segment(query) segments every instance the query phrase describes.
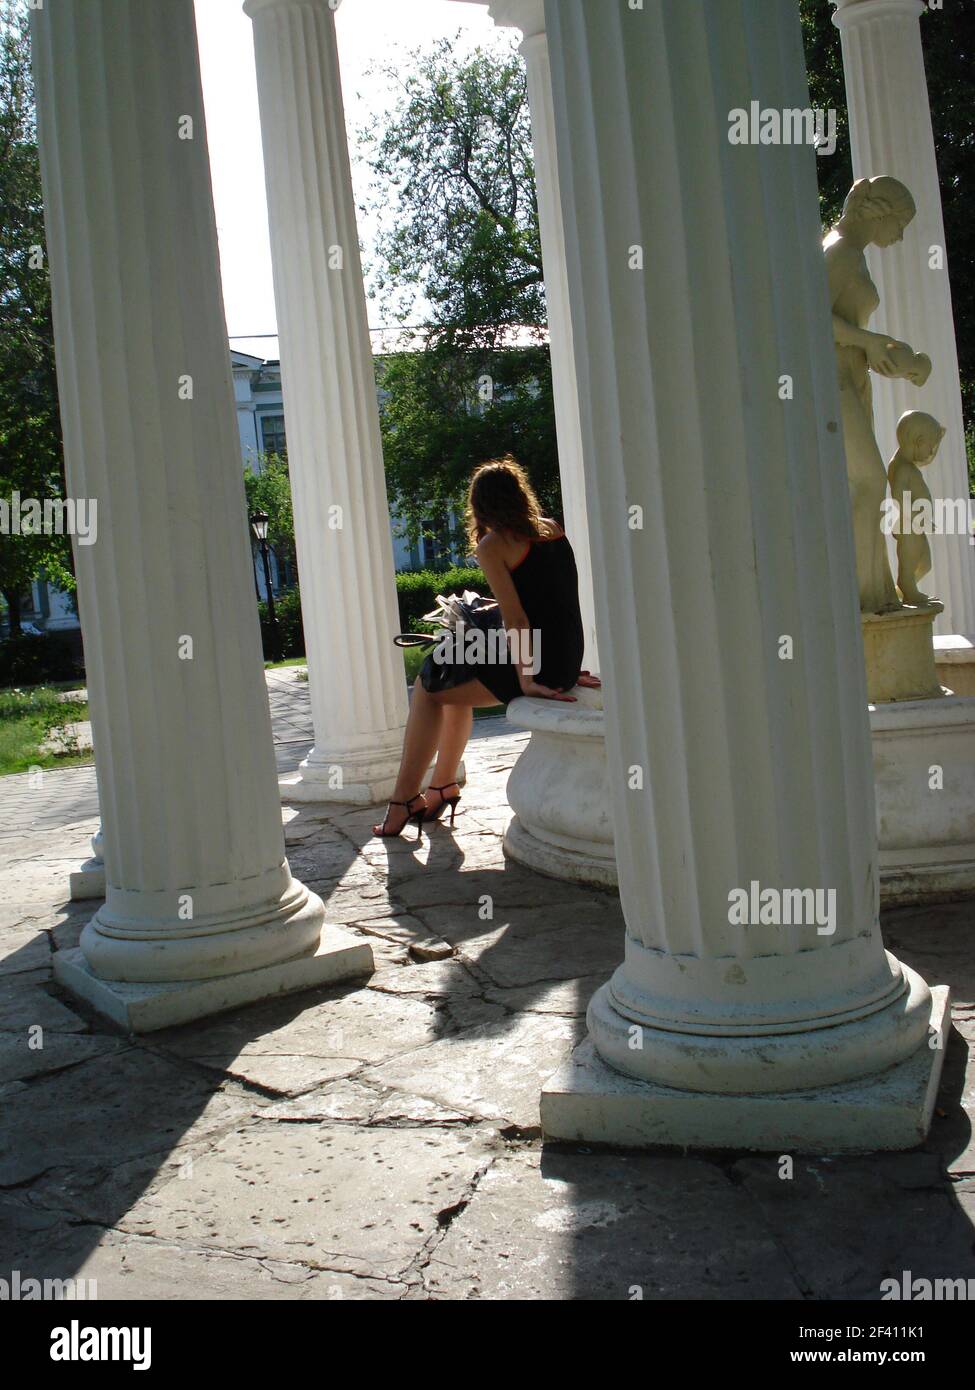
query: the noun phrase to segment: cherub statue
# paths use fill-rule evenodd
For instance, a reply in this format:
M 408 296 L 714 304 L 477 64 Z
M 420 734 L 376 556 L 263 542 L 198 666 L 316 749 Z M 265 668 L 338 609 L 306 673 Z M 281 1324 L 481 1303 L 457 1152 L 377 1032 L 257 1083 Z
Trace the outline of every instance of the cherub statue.
M 919 591 L 917 584 L 931 569 L 930 547 L 924 525 L 931 512 L 932 497 L 920 470 L 930 464 L 936 455 L 945 431 L 936 419 L 923 411 L 908 411 L 901 416 L 897 426 L 898 449 L 890 462 L 888 473 L 892 499 L 898 503 L 900 517 L 896 545 L 898 571 L 897 586 L 905 604 L 923 606 L 930 602 L 929 597 Z M 915 507 L 919 500 L 928 506 Z
M 879 295 L 867 268 L 864 249 L 871 244 L 884 249 L 899 241 L 917 212 L 911 194 L 903 184 L 888 175 L 858 180 L 848 194 L 840 219 L 824 240 L 839 377 L 841 409 L 852 510 L 860 607 L 863 613 L 883 613 L 900 608 L 881 529 L 881 514 L 887 491 L 887 473 L 874 435 L 870 371 L 922 385 L 931 369 L 930 359 L 884 333 L 872 332 L 865 327 L 879 305 Z

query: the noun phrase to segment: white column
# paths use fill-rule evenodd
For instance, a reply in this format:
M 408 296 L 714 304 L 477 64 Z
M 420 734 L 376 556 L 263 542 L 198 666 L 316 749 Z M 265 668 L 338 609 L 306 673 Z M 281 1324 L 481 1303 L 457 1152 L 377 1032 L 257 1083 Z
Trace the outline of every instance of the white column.
M 408 704 L 402 654 L 391 641 L 398 628 L 391 538 L 374 370 L 369 337 L 332 9 L 326 0 L 248 0 L 243 9 L 253 20 L 290 472 L 315 744 L 288 793 L 295 798 L 372 803 L 390 795 L 400 757 Z
M 809 1088 L 856 1081 L 861 1099 L 859 1143 L 916 1144 L 928 1092 L 921 1090 L 911 1126 L 884 1106 L 883 1091 L 858 1080 L 913 1058 L 931 1078 L 931 994 L 921 977 L 884 952 L 879 931 L 873 788 L 850 519 L 811 149 L 729 144 L 728 113 L 761 92 L 765 106 L 808 105 L 797 9 L 760 0 L 649 0 L 634 10 L 623 0 L 556 0 L 546 6 L 592 543 L 604 670 L 609 774 L 626 934 L 624 963 L 589 1004 L 591 1040 L 542 1095 L 542 1126 L 549 1135 L 657 1143 L 818 1146 L 850 1142 L 848 1108 L 810 1104 Z M 766 889 L 834 892 L 833 933 L 808 925 L 737 924 L 728 895 Z M 793 376 L 793 400 L 778 396 L 782 373 Z M 800 1105 L 777 1093 L 806 1090 Z
M 82 933 L 81 950 L 56 953 L 55 976 L 127 1027 L 142 1031 L 369 968 L 369 953 L 323 932 L 323 903 L 290 875 L 285 849 L 250 564 L 249 543 L 221 290 L 192 0 L 133 5 L 129 0 L 59 0 L 33 12 L 33 50 L 68 494 L 97 505 L 97 542 L 75 550 L 103 825 L 106 902 Z
M 547 313 L 564 526 L 574 549 L 579 577 L 579 599 L 585 635 L 585 668 L 597 673 L 599 663 L 578 399 L 563 226 L 556 161 L 551 77 L 544 14 L 544 0 L 490 0 L 489 13 L 498 26 L 519 28 L 524 36 L 520 49 L 526 63 Z
M 917 215 L 905 233 L 903 243 L 880 251 L 870 247 L 866 255 L 881 298 L 874 324 L 932 357 L 933 368 L 927 384 L 921 390 L 904 381 L 873 378 L 876 433 L 886 462 L 896 450 L 895 424 L 904 410 L 921 409 L 935 416 L 948 429 L 937 460 L 925 476 L 934 497 L 968 499 L 969 489 L 958 366 L 938 172 L 918 19 L 927 9 L 921 0 L 832 0 L 839 7 L 833 17 L 841 35 L 854 175 L 858 178 L 886 174 L 903 181 L 915 199 Z M 932 540 L 932 572 L 925 590 L 945 603 L 945 612 L 936 620 L 935 633 L 975 636 L 975 554 L 965 535 L 942 535 Z M 951 24 L 948 10 L 930 14 L 927 24 Z M 940 265 L 932 266 L 931 257 L 941 255 Z

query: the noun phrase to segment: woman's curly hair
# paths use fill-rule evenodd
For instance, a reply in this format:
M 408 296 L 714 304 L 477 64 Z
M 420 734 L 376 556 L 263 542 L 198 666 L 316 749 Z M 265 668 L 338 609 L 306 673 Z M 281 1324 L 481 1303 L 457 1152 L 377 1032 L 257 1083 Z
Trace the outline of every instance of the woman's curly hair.
M 473 550 L 489 530 L 504 532 L 528 539 L 536 539 L 545 535 L 540 504 L 523 467 L 511 455 L 484 463 L 475 470 L 469 486 L 465 518 L 469 542 Z

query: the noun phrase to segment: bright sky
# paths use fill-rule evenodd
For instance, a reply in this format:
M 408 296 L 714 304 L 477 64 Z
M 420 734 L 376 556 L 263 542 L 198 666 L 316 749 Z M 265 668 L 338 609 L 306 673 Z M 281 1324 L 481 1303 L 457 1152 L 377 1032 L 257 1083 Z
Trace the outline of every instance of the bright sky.
M 244 339 L 236 335 L 276 333 L 262 154 L 251 23 L 242 11 L 242 0 L 195 0 L 227 326 L 235 348 L 267 358 L 278 357 L 277 339 Z M 463 47 L 505 42 L 506 32 L 496 30 L 483 4 L 460 4 L 453 0 L 342 0 L 336 18 L 347 127 L 350 137 L 358 205 L 368 184 L 368 171 L 356 161 L 353 134 L 372 113 L 388 109 L 391 97 L 385 83 L 365 76 L 368 65 L 401 56 L 406 50 L 464 30 Z M 360 217 L 359 232 L 368 257 L 375 228 Z M 370 326 L 386 323 L 380 300 L 369 300 Z

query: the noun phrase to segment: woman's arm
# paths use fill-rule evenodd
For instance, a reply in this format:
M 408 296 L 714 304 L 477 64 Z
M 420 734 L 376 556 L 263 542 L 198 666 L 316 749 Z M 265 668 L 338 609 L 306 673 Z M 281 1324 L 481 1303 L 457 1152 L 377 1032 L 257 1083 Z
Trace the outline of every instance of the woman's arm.
M 540 685 L 533 676 L 534 663 L 532 645 L 532 635 L 529 622 L 503 554 L 503 544 L 494 535 L 488 535 L 479 544 L 476 551 L 478 561 L 499 604 L 509 643 L 514 639 L 517 648 L 513 653 L 520 686 L 523 694 L 569 701 L 575 698 Z

